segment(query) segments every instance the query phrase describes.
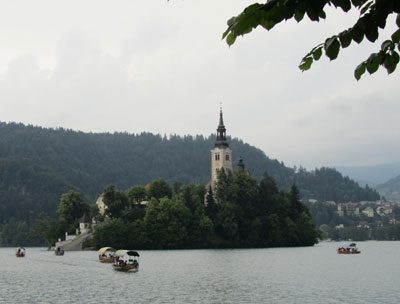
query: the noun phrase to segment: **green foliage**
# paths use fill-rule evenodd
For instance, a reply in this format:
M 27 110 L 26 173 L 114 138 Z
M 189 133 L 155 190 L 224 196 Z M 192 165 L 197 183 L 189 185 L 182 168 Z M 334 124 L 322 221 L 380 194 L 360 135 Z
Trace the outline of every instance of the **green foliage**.
M 39 219 L 36 219 L 34 224 L 30 231 L 30 239 L 34 240 L 37 245 L 37 243 L 41 244 L 39 240 L 43 239 L 48 247 L 53 246 L 57 241 L 65 236 L 65 232 L 68 231 L 68 225 L 64 219 L 55 220 L 43 214 Z
M 152 182 L 149 189 L 149 196 L 152 197 L 159 199 L 163 198 L 164 197 L 171 198 L 172 196 L 172 189 L 164 179 L 160 179 Z
M 103 247 L 103 244 L 108 244 L 105 246 L 110 246 L 116 248 L 126 248 L 126 240 L 131 238 L 133 236 L 129 232 L 128 228 L 129 226 L 124 223 L 122 219 L 112 219 L 104 224 L 95 228 L 95 236 L 93 242 L 97 248 Z
M 111 218 L 120 218 L 124 212 L 125 212 L 129 205 L 129 200 L 127 195 L 123 192 L 119 190 L 116 190 L 114 185 L 108 185 L 104 190 L 104 196 L 103 201 L 107 208 L 105 210 L 106 215 L 107 215 Z
M 339 172 L 331 168 L 322 167 L 309 172 L 301 168 L 297 172 L 293 179 L 293 183 L 300 189 L 301 197 L 303 199 L 316 199 L 322 201 L 334 201 L 338 203 L 351 201 L 355 202 L 364 200 L 369 201 L 375 201 L 380 198 L 379 194 L 374 190 L 368 187 L 362 188 L 355 182 L 347 177 L 343 177 Z
M 294 185 L 290 193 L 279 192 L 273 180 L 268 175 L 259 185 L 255 178 L 251 177 L 240 168 L 227 175 L 223 170 L 218 172 L 220 179 L 216 186 L 218 195 L 215 200 L 210 197 L 212 190 L 208 194 L 207 205 L 203 204 L 206 191 L 202 185 L 189 184 L 181 187 L 180 191 L 171 198 L 164 196 L 160 199 L 152 197 L 145 209 L 136 206 L 131 210 L 145 210 L 143 216 L 132 219 L 125 217 L 97 226 L 93 243 L 98 247 L 119 245 L 119 247 L 157 249 L 228 247 L 299 246 L 316 244 L 317 233 L 306 207 L 299 202 L 299 192 Z M 112 232 L 110 237 L 106 234 Z
M 317 61 L 321 56 L 323 47 L 325 51 L 325 55 L 332 60 L 336 59 L 341 48 L 346 48 L 351 45 L 351 42 L 361 43 L 365 36 L 369 41 L 374 42 L 379 38 L 379 29 L 384 29 L 389 15 L 397 14 L 396 23 L 400 28 L 400 1 L 396 0 L 321 0 L 317 1 L 301 0 L 269 0 L 264 4 L 254 3 L 243 10 L 239 15 L 228 20 L 228 27 L 223 36 L 230 47 L 235 42 L 237 37 L 243 35 L 250 33 L 256 27 L 261 26 L 268 30 L 272 29 L 275 25 L 285 20 L 294 19 L 299 23 L 306 13 L 311 21 L 319 21 L 327 17 L 324 10 L 327 5 L 342 9 L 346 13 L 353 7 L 360 11 L 360 15 L 353 26 L 331 37 L 326 39 L 325 43 L 317 46 L 310 51 L 302 60 L 299 67 L 303 72 L 310 69 L 314 60 Z M 355 77 L 358 81 L 366 70 L 371 74 L 375 73 L 380 66 L 385 67 L 389 75 L 396 69 L 399 60 L 400 42 L 400 30 L 396 30 L 392 35 L 390 40 L 386 41 L 379 52 L 371 55 L 368 59 L 360 64 L 355 71 Z
M 133 204 L 139 204 L 146 199 L 147 195 L 147 192 L 144 186 L 136 185 L 128 189 L 126 195 L 127 193 L 127 195 Z
M 299 202 L 299 193 L 296 187 L 293 186 L 290 194 L 279 192 L 274 181 L 268 175 L 258 184 L 256 180 L 248 175 L 241 169 L 237 169 L 233 171 L 231 178 L 227 178 L 223 171 L 219 172 L 219 179 L 217 185 L 218 216 L 215 223 L 216 231 L 221 234 L 221 237 L 229 241 L 232 246 L 238 247 L 279 246 L 289 246 L 312 245 L 316 243 L 317 233 L 309 215 L 307 208 Z
M 90 207 L 84 200 L 80 193 L 75 191 L 71 190 L 61 196 L 60 204 L 57 212 L 60 216 L 61 219 L 64 219 L 67 225 L 73 225 L 85 214 L 89 214 Z
M 29 228 L 26 222 L 19 221 L 14 218 L 10 218 L 2 227 L 2 231 L 1 235 L 0 244 L 4 245 L 21 246 L 28 246 L 32 244 L 28 237 Z

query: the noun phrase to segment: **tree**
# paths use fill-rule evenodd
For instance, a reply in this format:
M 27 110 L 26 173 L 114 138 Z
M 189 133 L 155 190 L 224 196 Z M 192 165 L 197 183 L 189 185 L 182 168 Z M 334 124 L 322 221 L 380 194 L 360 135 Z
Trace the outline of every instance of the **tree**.
M 126 245 L 126 237 L 128 234 L 128 226 L 120 219 L 113 219 L 101 225 L 96 226 L 95 230 L 94 239 L 94 243 L 96 248 L 98 248 L 106 246 L 110 246 L 116 248 L 124 248 Z
M 38 219 L 36 219 L 34 224 L 30 231 L 30 235 L 32 239 L 44 239 L 46 245 L 50 247 L 53 246 L 58 239 L 64 237 L 66 227 L 66 223 L 64 219 L 55 220 L 51 218 L 44 214 L 41 214 L 41 217 Z
M 144 201 L 147 195 L 147 191 L 146 191 L 145 187 L 139 185 L 135 185 L 128 189 L 127 194 L 131 201 L 135 204 L 139 204 L 143 201 Z
M 152 182 L 149 189 L 149 194 L 150 198 L 154 197 L 155 198 L 160 199 L 164 197 L 172 198 L 172 192 L 171 188 L 168 184 L 164 179 L 159 179 Z
M 76 221 L 80 219 L 84 214 L 89 212 L 89 204 L 85 202 L 83 198 L 79 192 L 73 191 L 71 190 L 61 196 L 60 205 L 57 212 L 60 216 L 60 218 L 65 220 L 67 225 L 70 226 L 75 225 Z
M 215 201 L 214 196 L 211 185 L 210 185 L 206 195 L 205 201 L 206 205 L 206 212 L 207 216 L 213 220 L 215 220 L 216 215 L 218 211 L 218 206 Z
M 127 208 L 129 204 L 127 195 L 123 192 L 119 190 L 116 190 L 114 185 L 108 185 L 104 190 L 104 204 L 108 207 L 105 209 L 105 213 L 112 218 L 120 218 L 125 209 Z
M 365 36 L 370 42 L 376 42 L 379 36 L 379 29 L 384 29 L 389 15 L 397 14 L 396 24 L 400 28 L 400 0 L 394 0 L 276 0 L 269 0 L 263 4 L 255 3 L 247 7 L 242 13 L 228 20 L 228 29 L 222 34 L 229 46 L 233 44 L 238 36 L 244 35 L 250 33 L 252 29 L 261 26 L 270 31 L 277 24 L 285 20 L 294 19 L 299 23 L 304 17 L 306 13 L 311 21 L 318 21 L 326 18 L 326 14 L 324 10 L 327 5 L 337 8 L 341 8 L 346 13 L 353 7 L 360 11 L 360 16 L 353 26 L 333 36 L 326 39 L 325 42 L 316 46 L 307 54 L 303 58 L 299 66 L 300 70 L 305 71 L 309 69 L 314 61 L 319 60 L 324 49 L 325 55 L 331 60 L 336 59 L 341 48 L 345 48 L 350 46 L 351 42 L 361 43 Z M 355 70 L 354 74 L 356 79 L 359 80 L 366 70 L 371 74 L 377 71 L 380 65 L 385 67 L 388 74 L 394 72 L 399 61 L 400 41 L 400 29 L 396 30 L 391 36 L 391 39 L 383 42 L 380 49 L 377 53 L 372 53 L 369 58 L 359 64 Z
M 162 197 L 159 201 L 154 198 L 149 202 L 144 220 L 144 227 L 152 248 L 162 249 L 179 248 L 184 248 L 189 237 L 187 227 L 189 223 L 190 211 L 180 199 L 176 197 L 172 200 L 166 197 Z

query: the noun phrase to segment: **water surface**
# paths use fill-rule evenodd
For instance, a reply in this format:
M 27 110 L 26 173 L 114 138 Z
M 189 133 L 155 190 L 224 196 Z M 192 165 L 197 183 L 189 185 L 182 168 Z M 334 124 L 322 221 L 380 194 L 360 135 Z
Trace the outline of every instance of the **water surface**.
M 64 256 L 55 256 L 53 252 L 40 248 L 27 248 L 26 258 L 16 258 L 14 248 L 0 248 L 0 257 L 2 262 L 0 270 L 0 303 L 7 303 L 342 303 L 400 303 L 400 264 L 398 260 L 400 249 L 400 242 L 382 242 L 370 241 L 357 243 L 362 252 L 358 255 L 337 255 L 336 250 L 338 243 L 322 243 L 313 247 L 227 250 L 192 250 L 140 251 L 140 270 L 136 273 L 124 273 L 113 271 L 111 265 L 98 262 L 97 251 L 66 252 Z

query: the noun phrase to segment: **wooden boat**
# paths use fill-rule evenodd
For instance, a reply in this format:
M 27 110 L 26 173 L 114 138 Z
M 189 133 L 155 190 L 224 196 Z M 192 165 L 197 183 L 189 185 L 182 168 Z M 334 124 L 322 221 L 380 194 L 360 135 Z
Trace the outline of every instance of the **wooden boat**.
M 16 257 L 25 257 L 25 248 L 23 247 L 20 247 L 16 248 Z
M 114 255 L 116 251 L 117 250 L 111 247 L 104 247 L 98 250 L 99 260 L 99 261 L 103 263 L 113 263 L 115 260 L 115 255 Z
M 353 242 L 352 243 L 344 244 L 343 244 L 337 249 L 337 253 L 340 254 L 358 254 L 362 252 L 357 248 L 357 244 Z
M 56 256 L 63 256 L 64 254 L 64 250 L 62 246 L 58 246 L 54 249 L 56 250 L 54 251 Z
M 129 250 L 119 250 L 115 252 L 116 259 L 112 266 L 114 270 L 118 271 L 127 272 L 137 272 L 139 268 L 139 264 L 138 259 L 140 255 L 135 251 Z

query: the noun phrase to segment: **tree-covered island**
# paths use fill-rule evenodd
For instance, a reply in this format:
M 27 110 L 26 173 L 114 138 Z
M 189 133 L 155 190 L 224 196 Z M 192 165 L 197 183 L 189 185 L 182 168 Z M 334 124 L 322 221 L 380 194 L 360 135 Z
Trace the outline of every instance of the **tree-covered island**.
M 266 174 L 260 182 L 247 174 L 242 168 L 238 167 L 227 175 L 224 170 L 219 170 L 215 194 L 211 189 L 207 191 L 204 185 L 182 185 L 176 182 L 172 187 L 162 179 L 153 181 L 148 188 L 136 185 L 125 191 L 118 190 L 111 184 L 104 189 L 103 200 L 106 207 L 104 216 L 100 215 L 83 200 L 79 193 L 71 191 L 63 195 L 58 209 L 59 217 L 58 221 L 37 220 L 37 228 L 50 244 L 63 236 L 65 231 L 73 233 L 77 227 L 79 219 L 85 212 L 92 215 L 99 221 L 93 230 L 93 238 L 86 245 L 97 248 L 105 246 L 112 246 L 116 248 L 159 249 L 225 248 L 271 247 L 282 246 L 311 246 L 317 242 L 318 233 L 313 223 L 308 209 L 300 202 L 297 188 L 293 186 L 290 192 L 279 191 L 274 180 Z

